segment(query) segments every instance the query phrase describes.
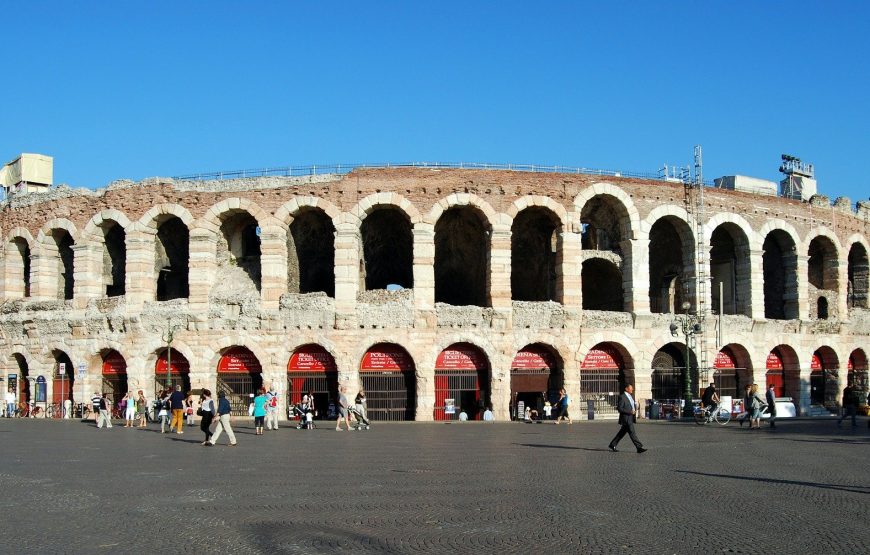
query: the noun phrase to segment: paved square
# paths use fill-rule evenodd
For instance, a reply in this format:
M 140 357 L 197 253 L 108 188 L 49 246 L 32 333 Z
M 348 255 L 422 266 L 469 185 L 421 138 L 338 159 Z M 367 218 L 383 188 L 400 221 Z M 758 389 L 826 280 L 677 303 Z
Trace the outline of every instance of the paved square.
M 0 425 L 0 527 L 3 552 L 125 553 L 129 552 L 336 553 L 392 552 L 397 553 L 698 553 L 870 553 L 870 479 L 868 473 L 870 431 L 864 418 L 857 429 L 836 427 L 833 421 L 783 421 L 776 431 L 675 423 L 640 423 L 637 432 L 650 451 L 639 456 L 625 437 L 618 453 L 607 452 L 606 445 L 618 428 L 614 422 L 586 422 L 560 426 L 511 423 L 438 423 L 376 424 L 370 431 L 337 433 L 329 423 L 311 432 L 287 428 L 258 437 L 248 423 L 237 425 L 239 447 L 203 447 L 197 427 L 178 435 L 117 427 L 101 431 L 77 421 L 1 420 Z

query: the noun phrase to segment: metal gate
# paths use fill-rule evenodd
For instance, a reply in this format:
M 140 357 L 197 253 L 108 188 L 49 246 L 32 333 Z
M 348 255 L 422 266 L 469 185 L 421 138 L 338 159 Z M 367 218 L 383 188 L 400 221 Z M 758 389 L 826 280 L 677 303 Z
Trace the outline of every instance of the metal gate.
M 308 394 L 313 398 L 317 418 L 324 419 L 328 416 L 330 402 L 335 406 L 338 395 L 338 383 L 337 372 L 293 372 L 288 374 L 288 399 L 291 407 L 301 402 L 304 395 Z
M 414 420 L 416 401 L 416 380 L 413 372 L 375 372 L 368 371 L 360 373 L 361 383 L 366 393 L 367 414 L 369 419 L 379 421 L 395 421 Z
M 219 373 L 217 380 L 217 391 L 223 391 L 231 406 L 231 414 L 235 416 L 244 416 L 248 415 L 248 408 L 253 399 L 253 397 L 262 386 L 262 375 L 258 373 L 239 374 Z
M 653 400 L 663 402 L 672 402 L 676 400 L 678 402 L 683 399 L 683 372 L 684 368 L 680 367 L 672 368 L 653 368 L 651 390 Z M 691 368 L 691 384 L 690 388 L 693 398 L 697 396 L 700 390 L 698 388 L 698 370 L 695 368 Z
M 583 411 L 587 410 L 588 402 L 592 401 L 596 414 L 609 415 L 618 414 L 616 408 L 620 394 L 624 387 L 625 380 L 623 371 L 617 368 L 611 369 L 580 369 L 580 403 L 577 410 Z
M 512 368 L 510 376 L 511 384 L 511 419 L 523 420 L 524 416 L 519 409 L 519 403 L 523 402 L 523 406 L 535 411 L 542 418 L 544 403 L 552 397 L 552 393 L 562 387 L 563 383 L 561 372 L 551 372 L 549 368 L 527 369 Z
M 105 375 L 104 373 L 102 381 L 102 392 L 106 394 L 107 401 L 110 401 L 109 411 L 118 404 L 128 390 L 128 382 L 126 374 L 113 374 Z
M 459 418 L 460 412 L 465 412 L 469 420 L 479 419 L 490 400 L 487 379 L 482 379 L 477 370 L 435 370 L 435 395 L 434 420 L 455 420 Z M 448 400 L 453 400 L 454 413 L 449 413 L 450 405 Z M 483 390 L 480 386 L 481 383 L 487 384 Z
M 746 370 L 742 368 L 722 368 L 714 371 L 713 376 L 713 380 L 721 400 L 722 396 L 730 396 L 736 401 L 738 398 L 738 391 L 741 398 L 742 396 L 741 386 L 746 384 L 740 384 L 739 376 L 741 371 Z
M 186 393 L 191 390 L 189 374 L 171 374 L 170 392 L 174 391 L 176 386 L 181 386 L 181 391 Z M 164 375 L 155 375 L 154 390 L 155 394 L 155 398 L 163 392 L 167 386 L 165 373 Z

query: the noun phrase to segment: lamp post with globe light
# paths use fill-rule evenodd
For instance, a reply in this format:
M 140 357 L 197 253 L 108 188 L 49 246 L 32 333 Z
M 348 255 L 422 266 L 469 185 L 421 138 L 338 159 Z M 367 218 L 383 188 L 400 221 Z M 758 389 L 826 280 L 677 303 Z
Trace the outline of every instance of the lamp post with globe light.
M 679 337 L 682 333 L 685 343 L 685 364 L 683 370 L 683 398 L 684 402 L 683 413 L 684 417 L 693 417 L 693 408 L 692 404 L 693 394 L 691 384 L 690 343 L 690 339 L 696 335 L 703 333 L 703 327 L 701 323 L 701 319 L 697 316 L 689 313 L 690 303 L 685 300 L 681 306 L 684 312 L 682 315 L 676 314 L 669 327 L 672 337 Z

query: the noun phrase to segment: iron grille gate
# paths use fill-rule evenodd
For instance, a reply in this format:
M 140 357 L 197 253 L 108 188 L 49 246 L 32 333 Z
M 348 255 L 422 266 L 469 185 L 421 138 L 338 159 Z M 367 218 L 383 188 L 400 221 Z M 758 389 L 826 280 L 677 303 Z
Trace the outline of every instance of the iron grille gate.
M 551 372 L 550 368 L 530 369 L 519 369 L 513 368 L 510 373 L 511 387 L 511 405 L 510 410 L 512 419 L 522 420 L 524 417 L 525 407 L 535 411 L 539 419 L 544 417 L 544 403 L 551 400 L 553 391 L 562 387 L 562 378 L 559 370 Z M 521 402 L 523 406 L 523 410 L 518 409 Z
M 605 415 L 613 415 L 618 413 L 616 408 L 620 394 L 624 387 L 624 373 L 619 369 L 583 369 L 580 373 L 580 403 L 575 410 L 582 411 L 587 410 L 590 400 L 593 404 L 595 413 Z
M 248 416 L 248 408 L 256 391 L 262 387 L 262 375 L 258 373 L 256 374 L 218 374 L 217 383 L 217 391 L 223 391 L 231 406 L 231 414 L 235 416 Z
M 316 418 L 325 419 L 329 417 L 331 403 L 333 408 L 337 405 L 338 391 L 338 383 L 337 372 L 293 372 L 288 374 L 288 397 L 290 406 L 301 403 L 303 395 L 309 394 L 313 397 L 316 414 Z
M 176 386 L 180 384 L 182 392 L 186 393 L 190 391 L 190 384 L 189 375 L 185 374 L 172 374 L 171 377 L 170 392 L 174 391 Z M 155 381 L 154 385 L 155 399 L 166 389 L 166 375 L 155 375 Z
M 379 421 L 393 421 L 414 420 L 414 411 L 416 403 L 415 378 L 412 372 L 380 372 L 362 371 L 360 375 L 361 382 L 366 394 L 367 415 L 369 419 Z
M 434 420 L 458 420 L 460 412 L 465 412 L 470 420 L 478 419 L 489 402 L 489 394 L 488 387 L 481 388 L 480 383 L 487 383 L 486 380 L 481 380 L 477 370 L 463 370 L 440 371 L 436 370 L 435 377 L 435 397 Z M 455 412 L 451 414 L 445 412 L 446 404 L 445 399 L 454 399 Z
M 114 374 L 112 375 L 103 375 L 102 382 L 102 392 L 106 394 L 106 397 L 109 402 L 107 407 L 110 413 L 127 392 L 128 388 L 127 374 Z

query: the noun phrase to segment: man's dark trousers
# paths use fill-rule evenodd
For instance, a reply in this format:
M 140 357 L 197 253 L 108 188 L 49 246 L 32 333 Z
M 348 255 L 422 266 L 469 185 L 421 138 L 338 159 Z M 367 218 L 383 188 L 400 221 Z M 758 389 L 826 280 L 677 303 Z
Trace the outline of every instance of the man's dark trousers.
M 634 409 L 631 402 L 624 392 L 620 397 L 618 404 L 620 430 L 609 444 L 610 449 L 614 449 L 620 441 L 627 433 L 635 446 L 638 450 L 642 449 L 643 445 L 637 437 L 635 431 L 636 416 L 632 412 Z

